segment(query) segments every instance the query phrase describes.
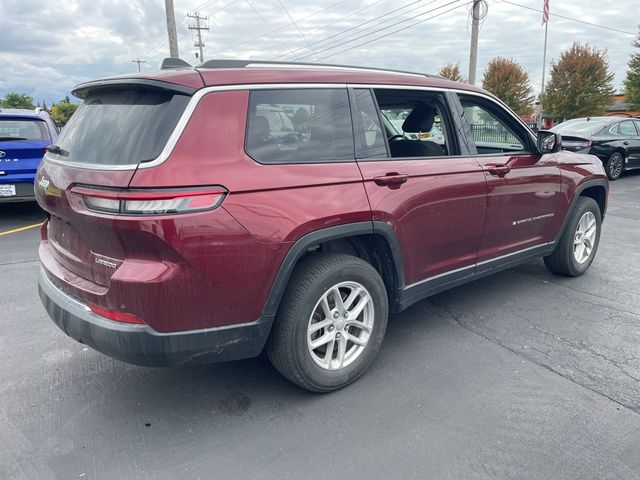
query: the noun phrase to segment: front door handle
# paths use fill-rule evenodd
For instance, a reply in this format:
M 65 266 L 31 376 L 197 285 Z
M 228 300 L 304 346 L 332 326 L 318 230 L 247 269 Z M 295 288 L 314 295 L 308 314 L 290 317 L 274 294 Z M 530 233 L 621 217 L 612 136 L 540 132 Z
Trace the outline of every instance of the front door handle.
M 629 145 L 629 141 L 626 141 L 626 140 L 622 142 L 624 145 Z
M 374 177 L 373 179 L 375 183 L 379 186 L 387 186 L 392 189 L 400 188 L 401 185 L 407 182 L 409 175 L 405 174 L 400 174 L 396 172 L 391 172 L 393 173 L 388 173 L 384 176 Z
M 487 165 L 487 171 L 492 175 L 498 176 L 499 177 L 503 177 L 511 171 L 511 168 L 507 165 Z

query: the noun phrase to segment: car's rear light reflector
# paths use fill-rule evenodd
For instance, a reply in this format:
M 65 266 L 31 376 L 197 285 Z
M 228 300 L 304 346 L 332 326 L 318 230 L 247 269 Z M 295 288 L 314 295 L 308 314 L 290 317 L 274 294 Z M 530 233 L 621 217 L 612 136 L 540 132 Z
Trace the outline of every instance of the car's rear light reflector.
M 113 310 L 93 304 L 89 304 L 88 306 L 90 310 L 98 315 L 111 320 L 123 323 L 134 324 L 139 324 L 143 325 L 144 323 L 141 319 L 134 315 L 127 313 Z
M 81 196 L 87 208 L 91 210 L 106 213 L 137 215 L 152 215 L 186 213 L 211 210 L 219 206 L 228 191 L 220 186 L 188 189 L 132 190 L 113 190 L 82 186 L 76 186 L 71 189 L 72 193 Z

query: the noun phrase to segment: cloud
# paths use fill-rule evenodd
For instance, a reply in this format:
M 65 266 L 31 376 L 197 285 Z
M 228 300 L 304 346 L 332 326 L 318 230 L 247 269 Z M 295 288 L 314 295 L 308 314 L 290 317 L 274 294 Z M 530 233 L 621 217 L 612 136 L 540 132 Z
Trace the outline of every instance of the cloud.
M 217 0 L 174 0 L 180 52 L 187 61 L 195 62 L 194 32 L 188 29 L 187 13 L 198 8 L 202 15 L 208 15 L 210 30 L 204 32 L 205 58 L 237 58 L 315 61 L 382 67 L 433 73 L 448 62 L 460 63 L 463 73 L 468 69 L 469 39 L 468 4 L 432 19 L 428 18 L 454 6 L 445 7 L 452 0 L 365 0 Z M 25 92 L 49 103 L 68 95 L 75 84 L 87 80 L 137 71 L 137 65 L 130 60 L 142 58 L 144 71 L 155 70 L 169 51 L 163 0 L 66 0 L 62 2 L 47 0 L 3 0 L 0 4 L 3 31 L 13 33 L 3 36 L 0 49 L 3 67 L 0 71 L 0 97 L 11 91 Z M 486 64 L 497 55 L 512 58 L 525 66 L 537 91 L 541 83 L 544 30 L 540 13 L 497 0 L 488 0 L 488 13 L 480 32 L 477 76 L 480 80 Z M 608 50 L 609 63 L 618 89 L 622 87 L 633 36 L 552 16 L 549 28 L 547 66 L 575 40 Z M 583 0 L 579 6 L 566 0 L 552 0 L 550 12 L 630 32 L 638 32 L 633 10 L 638 0 L 620 0 L 603 5 L 601 0 Z M 513 0 L 526 6 L 540 9 L 543 1 Z

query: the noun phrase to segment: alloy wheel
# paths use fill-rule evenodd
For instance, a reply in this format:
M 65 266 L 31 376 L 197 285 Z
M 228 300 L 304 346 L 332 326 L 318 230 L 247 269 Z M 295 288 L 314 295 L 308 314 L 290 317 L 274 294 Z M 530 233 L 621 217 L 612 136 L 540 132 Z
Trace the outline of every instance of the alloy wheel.
M 364 351 L 370 338 L 374 323 L 375 315 L 372 297 L 364 286 L 356 282 L 346 281 L 337 284 L 328 289 L 317 302 L 310 317 L 307 330 L 307 344 L 308 350 L 315 364 L 326 370 L 337 370 L 352 364 Z
M 591 211 L 584 213 L 580 219 L 577 226 L 574 238 L 573 248 L 574 258 L 578 264 L 583 264 L 589 259 L 594 247 L 597 230 L 597 224 L 595 215 Z

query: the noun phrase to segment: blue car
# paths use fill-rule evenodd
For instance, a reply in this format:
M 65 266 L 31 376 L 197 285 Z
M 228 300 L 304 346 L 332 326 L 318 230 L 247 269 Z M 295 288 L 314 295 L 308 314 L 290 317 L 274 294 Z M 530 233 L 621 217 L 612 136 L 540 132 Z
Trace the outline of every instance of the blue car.
M 54 123 L 46 112 L 39 108 L 32 110 L 0 108 L 0 203 L 22 201 L 35 201 L 34 188 L 34 180 L 37 168 L 42 159 L 47 147 L 55 143 L 58 132 Z

